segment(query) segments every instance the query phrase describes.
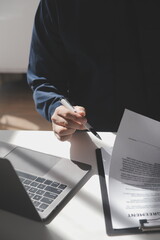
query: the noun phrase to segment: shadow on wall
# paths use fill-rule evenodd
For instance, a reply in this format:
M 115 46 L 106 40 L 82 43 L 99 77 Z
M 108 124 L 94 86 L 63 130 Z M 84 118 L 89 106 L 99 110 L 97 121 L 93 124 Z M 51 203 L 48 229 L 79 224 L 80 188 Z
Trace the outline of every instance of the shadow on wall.
M 4 74 L 0 73 L 0 129 L 4 129 L 9 130 L 11 129 L 16 130 L 51 130 L 51 124 L 46 120 L 36 111 L 35 106 L 33 99 L 32 92 L 27 83 L 26 76 L 26 74 Z
M 13 73 L 15 74 L 11 73 L 0 73 L 0 84 L 2 84 L 6 82 L 12 81 L 16 81 L 21 80 L 27 77 L 26 76 L 26 75 L 22 73 L 23 74 L 19 74 Z

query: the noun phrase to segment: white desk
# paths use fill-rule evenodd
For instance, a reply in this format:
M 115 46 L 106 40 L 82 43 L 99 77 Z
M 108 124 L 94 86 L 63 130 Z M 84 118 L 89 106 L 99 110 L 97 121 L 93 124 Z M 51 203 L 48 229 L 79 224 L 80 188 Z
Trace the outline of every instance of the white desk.
M 105 240 L 109 239 L 126 240 L 160 240 L 160 233 L 122 236 L 112 237 L 107 236 L 106 231 L 102 205 L 101 193 L 100 189 L 99 178 L 97 172 L 97 167 L 95 155 L 95 146 L 86 133 L 78 133 L 72 138 L 71 142 L 61 142 L 56 139 L 52 131 L 51 132 L 39 131 L 16 131 L 0 130 L 0 140 L 12 143 L 17 145 L 51 154 L 57 155 L 88 163 L 92 165 L 92 176 L 80 190 L 61 211 L 49 225 L 43 226 L 42 224 L 31 221 L 6 212 L 0 211 L 0 240 L 27 240 L 31 239 L 38 240 Z M 112 133 L 101 133 L 102 138 L 106 140 L 111 145 L 113 144 L 115 137 Z

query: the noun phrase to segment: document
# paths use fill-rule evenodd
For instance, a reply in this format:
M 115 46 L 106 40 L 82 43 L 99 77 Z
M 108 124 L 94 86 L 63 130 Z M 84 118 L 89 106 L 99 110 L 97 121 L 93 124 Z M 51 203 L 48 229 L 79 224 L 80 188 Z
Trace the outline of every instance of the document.
M 128 110 L 125 110 L 124 114 L 119 127 L 114 146 L 110 162 L 106 164 L 105 155 L 105 150 L 102 150 L 103 158 L 103 162 L 107 187 L 113 229 L 122 229 L 138 227 L 140 226 L 140 220 L 146 220 L 153 223 L 158 221 L 160 226 L 160 122 L 154 120 Z

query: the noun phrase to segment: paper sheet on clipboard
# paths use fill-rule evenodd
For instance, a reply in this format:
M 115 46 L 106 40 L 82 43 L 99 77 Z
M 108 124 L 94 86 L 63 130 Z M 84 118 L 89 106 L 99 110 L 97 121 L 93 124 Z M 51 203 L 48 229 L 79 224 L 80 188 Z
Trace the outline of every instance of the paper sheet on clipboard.
M 114 229 L 119 229 L 139 227 L 140 221 L 145 219 L 149 220 L 158 219 L 160 216 L 160 122 L 151 119 L 128 110 L 125 110 L 116 138 L 111 159 L 107 155 L 105 149 L 102 149 L 103 164 L 105 173 L 106 185 L 107 185 L 112 225 Z

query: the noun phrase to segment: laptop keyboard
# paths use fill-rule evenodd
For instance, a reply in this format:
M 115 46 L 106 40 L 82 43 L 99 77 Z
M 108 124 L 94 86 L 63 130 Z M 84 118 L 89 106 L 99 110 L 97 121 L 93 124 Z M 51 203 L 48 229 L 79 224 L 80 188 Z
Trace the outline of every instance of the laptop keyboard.
M 44 212 L 48 207 L 63 191 L 63 190 L 68 186 L 64 184 L 56 181 L 52 181 L 44 178 L 29 174 L 24 172 L 18 171 L 16 171 L 16 172 L 20 179 L 22 183 L 30 197 L 34 205 L 39 212 Z

